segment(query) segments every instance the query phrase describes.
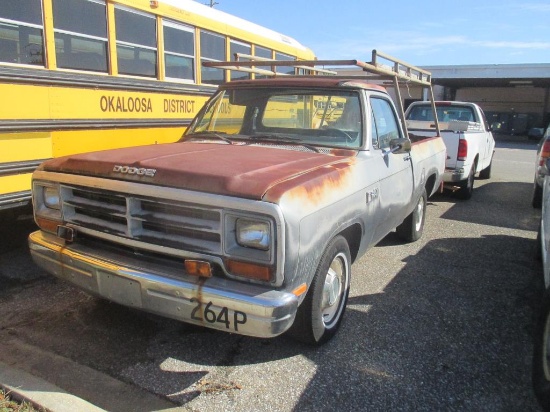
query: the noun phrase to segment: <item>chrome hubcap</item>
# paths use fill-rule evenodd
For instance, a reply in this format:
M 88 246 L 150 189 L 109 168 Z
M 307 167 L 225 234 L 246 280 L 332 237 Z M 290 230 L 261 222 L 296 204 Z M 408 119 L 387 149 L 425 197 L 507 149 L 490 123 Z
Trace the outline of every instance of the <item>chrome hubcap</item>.
M 424 205 L 423 198 L 421 197 L 417 206 L 417 221 L 415 227 L 417 232 L 418 231 L 419 231 L 421 227 L 423 219 L 423 213 Z
M 347 275 L 346 260 L 343 254 L 339 254 L 334 258 L 326 275 L 323 287 L 321 310 L 323 317 L 323 321 L 326 325 L 339 317 L 337 315 L 340 309 L 340 304 L 344 291 L 344 287 Z

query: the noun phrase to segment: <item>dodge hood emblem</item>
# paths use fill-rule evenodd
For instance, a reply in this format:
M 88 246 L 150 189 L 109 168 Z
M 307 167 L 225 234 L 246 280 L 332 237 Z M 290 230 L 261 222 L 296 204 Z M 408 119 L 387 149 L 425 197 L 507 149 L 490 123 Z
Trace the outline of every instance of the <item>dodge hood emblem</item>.
M 154 177 L 155 173 L 156 173 L 156 169 L 146 168 L 142 168 L 134 167 L 123 165 L 115 165 L 113 168 L 113 172 L 118 173 L 124 174 L 141 176 Z

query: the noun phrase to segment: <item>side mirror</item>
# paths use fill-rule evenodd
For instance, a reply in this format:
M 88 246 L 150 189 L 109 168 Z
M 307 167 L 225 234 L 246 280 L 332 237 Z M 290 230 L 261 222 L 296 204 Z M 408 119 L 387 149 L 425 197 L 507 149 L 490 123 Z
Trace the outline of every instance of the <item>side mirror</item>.
M 540 174 L 545 176 L 549 174 L 550 168 L 550 158 L 547 158 L 545 162 L 544 161 L 544 165 L 541 169 L 543 170 L 540 170 Z
M 395 139 L 391 139 L 390 142 L 390 152 L 396 154 L 400 154 L 407 153 L 411 151 L 411 142 L 409 139 L 403 138 L 397 138 Z

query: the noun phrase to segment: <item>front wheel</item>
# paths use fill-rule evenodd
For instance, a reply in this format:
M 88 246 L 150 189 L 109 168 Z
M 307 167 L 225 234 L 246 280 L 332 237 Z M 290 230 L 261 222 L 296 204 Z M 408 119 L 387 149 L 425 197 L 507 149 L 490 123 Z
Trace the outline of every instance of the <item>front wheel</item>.
M 351 272 L 351 260 L 349 246 L 344 237 L 338 235 L 330 242 L 322 256 L 311 285 L 304 300 L 298 309 L 295 320 L 288 333 L 292 337 L 302 342 L 313 345 L 320 345 L 326 342 L 336 334 L 344 314 L 349 292 Z
M 421 195 L 415 208 L 407 218 L 396 228 L 397 234 L 400 238 L 408 242 L 412 242 L 421 238 L 423 231 L 426 211 L 427 199 L 427 193 L 424 188 L 422 195 Z
M 491 175 L 492 165 L 492 157 L 489 165 L 484 169 L 480 171 L 479 176 L 480 179 L 490 179 Z
M 543 190 L 542 187 L 537 184 L 536 180 L 535 180 L 533 189 L 532 198 L 532 207 L 537 209 L 541 209 L 542 207 Z

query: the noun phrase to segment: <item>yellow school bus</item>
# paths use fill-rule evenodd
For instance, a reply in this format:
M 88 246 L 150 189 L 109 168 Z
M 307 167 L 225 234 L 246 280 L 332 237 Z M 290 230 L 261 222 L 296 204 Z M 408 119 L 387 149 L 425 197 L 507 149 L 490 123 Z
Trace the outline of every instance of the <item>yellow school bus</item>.
M 233 60 L 237 54 L 255 56 L 259 59 L 291 60 L 314 59 L 313 52 L 293 39 L 191 0 L 0 0 L 0 135 L 0 210 L 29 204 L 31 173 L 43 160 L 75 153 L 147 144 L 173 142 L 180 137 L 191 120 L 218 84 L 227 80 L 252 77 L 256 74 L 204 67 L 203 62 Z M 279 72 L 289 68 L 273 68 Z

